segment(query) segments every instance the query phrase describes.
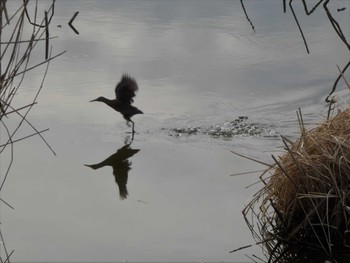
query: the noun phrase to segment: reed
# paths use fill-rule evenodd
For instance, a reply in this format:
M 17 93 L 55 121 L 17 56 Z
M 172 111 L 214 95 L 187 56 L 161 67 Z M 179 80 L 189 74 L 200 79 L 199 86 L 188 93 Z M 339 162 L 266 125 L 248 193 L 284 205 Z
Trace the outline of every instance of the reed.
M 26 0 L 19 1 L 18 8 L 8 10 L 8 2 L 5 0 L 0 0 L 0 109 L 0 137 L 1 141 L 0 146 L 0 157 L 10 160 L 5 164 L 2 161 L 2 170 L 6 171 L 0 176 L 0 193 L 2 191 L 12 166 L 14 158 L 14 143 L 21 141 L 35 135 L 39 136 L 54 154 L 54 152 L 41 134 L 49 129 L 38 131 L 35 127 L 27 118 L 28 114 L 37 102 L 38 96 L 43 87 L 50 61 L 65 53 L 63 52 L 52 56 L 52 48 L 48 42 L 55 38 L 49 35 L 49 26 L 54 13 L 55 0 L 53 0 L 48 10 L 42 15 L 38 13 L 39 2 Z M 26 78 L 24 77 L 34 69 L 41 66 L 45 67 L 41 83 L 38 87 L 33 97 L 20 100 L 25 101 L 23 105 L 19 105 L 16 99 L 22 93 L 19 91 L 25 88 Z M 4 224 L 0 224 L 0 262 L 10 262 L 10 258 L 14 251 L 9 251 L 6 246 L 1 230 Z M 25 122 L 33 131 L 26 135 L 17 136 L 18 132 L 22 126 Z M 13 206 L 7 201 L 0 197 L 0 202 L 13 210 Z M 42 60 L 34 63 L 40 53 L 42 53 Z M 41 42 L 45 42 L 45 47 L 39 44 Z M 34 11 L 32 14 L 29 9 Z

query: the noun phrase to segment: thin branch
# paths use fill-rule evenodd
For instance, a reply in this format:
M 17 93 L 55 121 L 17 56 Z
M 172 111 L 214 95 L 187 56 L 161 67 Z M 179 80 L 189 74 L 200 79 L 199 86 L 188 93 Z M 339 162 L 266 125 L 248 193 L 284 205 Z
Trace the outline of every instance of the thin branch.
M 68 24 L 72 29 L 75 33 L 79 35 L 78 29 L 77 31 L 76 28 L 72 25 L 74 24 L 72 24 L 76 17 L 79 13 L 78 11 L 76 12 L 75 12 L 73 16 L 69 22 L 68 23 Z
M 309 15 L 314 12 L 319 5 L 324 1 L 322 0 L 321 0 L 315 4 L 311 10 L 309 12 L 308 9 L 307 5 L 305 1 L 306 0 L 302 0 L 302 1 L 304 8 L 306 14 Z
M 1 198 L 0 197 L 0 201 L 1 201 L 5 204 L 12 209 L 14 209 L 14 207 L 12 206 Z
M 0 193 L 2 189 L 2 187 L 3 187 L 8 175 L 13 163 L 14 158 L 13 157 L 13 143 L 12 138 L 10 138 L 10 142 L 11 148 L 10 152 L 11 152 L 10 162 L 8 166 L 3 180 L 2 181 L 0 188 Z M 10 133 L 7 127 L 3 121 L 1 121 L 1 122 L 5 128 L 5 129 L 7 133 L 9 137 L 10 135 Z M 4 149 L 4 147 L 0 152 L 1 153 Z
M 15 110 L 15 111 L 27 124 L 31 126 L 31 127 L 40 137 L 51 151 L 56 157 L 56 154 L 54 150 L 52 148 L 44 138 L 34 126 L 27 120 L 25 116 L 21 115 L 18 111 L 19 110 Z M 27 105 L 26 109 L 28 107 L 31 107 L 37 103 L 35 102 L 31 103 L 33 104 Z
M 30 1 L 26 0 L 23 0 L 23 1 L 25 5 L 24 9 L 25 11 L 26 16 L 30 24 L 32 24 L 34 26 L 41 27 L 39 28 L 43 28 L 46 26 L 42 24 L 44 23 L 38 24 L 34 22 L 36 21 L 32 22 L 31 20 L 27 10 L 27 3 Z M 47 9 L 49 10 L 44 12 L 50 12 L 51 10 L 51 14 L 49 20 L 48 18 L 48 23 L 50 23 L 52 18 L 54 14 L 54 10 L 55 2 L 57 0 L 53 0 L 53 1 L 49 9 Z M 36 15 L 35 13 L 35 17 L 36 19 Z M 37 8 L 37 5 L 36 6 Z
M 44 64 L 47 63 L 52 60 L 60 56 L 65 53 L 67 52 L 65 51 L 64 51 L 60 53 L 52 57 L 51 57 L 44 61 L 33 66 L 28 68 L 25 70 L 15 74 L 16 75 L 11 76 L 11 78 L 12 78 L 25 73 Z
M 4 263 L 8 263 L 6 262 L 10 263 L 10 258 L 14 252 L 14 250 L 12 250 L 4 262 Z
M 257 242 L 257 243 L 244 246 L 241 247 L 233 250 L 229 251 L 229 253 L 233 253 L 240 250 L 248 248 L 253 246 L 262 244 L 266 242 L 274 240 L 273 239 L 272 237 L 271 239 L 267 239 Z
M 339 24 L 333 17 L 327 6 L 329 2 L 329 0 L 326 0 L 323 6 L 329 19 L 331 23 L 331 24 L 338 35 L 343 42 L 350 51 L 350 45 L 342 31 L 342 30 Z
M 229 175 L 231 176 L 236 176 L 248 174 L 254 174 L 263 172 L 266 170 L 258 170 L 256 171 L 244 172 L 232 174 Z
M 4 45 L 5 44 L 13 44 L 24 43 L 28 43 L 33 41 L 37 42 L 35 41 L 46 41 L 46 38 L 38 38 L 40 39 L 26 40 L 17 41 L 5 42 L 0 42 L 0 44 Z M 54 37 L 49 37 L 50 41 L 52 39 L 55 39 L 59 37 L 57 36 L 52 36 Z
M 9 18 L 6 6 L 6 1 L 8 0 L 4 0 L 2 1 L 1 2 L 1 8 L 2 10 L 0 12 L 4 11 L 2 12 L 4 12 L 7 24 L 8 26 L 9 22 Z
M 344 74 L 341 70 L 339 66 L 337 65 L 338 70 L 340 73 L 340 74 L 348 88 L 350 91 L 350 85 L 346 78 L 345 78 Z
M 36 135 L 40 135 L 40 134 L 49 130 L 48 128 L 43 130 L 42 130 L 32 134 L 25 136 L 15 140 L 11 140 L 11 142 L 8 142 L 4 144 L 0 145 L 0 147 L 4 147 L 8 145 L 12 145 L 13 143 L 18 142 L 31 137 Z M 1 188 L 0 186 L 0 190 L 1 192 Z
M 43 79 L 42 78 L 42 82 L 33 100 L 33 103 L 36 101 L 37 98 L 43 86 L 44 81 L 46 77 L 49 65 L 49 61 L 53 58 L 51 58 L 46 61 L 47 63 L 47 64 Z M 34 104 L 33 104 L 32 104 L 28 109 L 22 118 L 22 119 L 19 123 L 16 128 L 12 133 L 10 137 L 14 136 L 14 135 L 18 130 L 24 121 L 26 121 L 26 117 L 29 112 Z M 55 155 L 56 155 L 55 153 L 49 145 L 47 144 L 50 149 L 53 153 Z M 0 152 L 0 154 L 3 150 L 3 148 Z M 50 51 L 50 55 L 51 57 L 51 53 Z M 46 142 L 43 138 L 42 139 Z
M 240 0 L 241 4 L 242 7 L 245 14 L 246 18 L 250 24 L 252 28 L 252 29 L 255 33 L 255 28 L 246 11 L 245 6 L 243 2 L 243 0 Z
M 5 242 L 3 238 L 2 232 L 0 227 L 0 236 L 1 240 L 5 253 L 7 259 L 9 259 L 9 256 L 12 254 L 8 254 Z
M 273 165 L 265 163 L 256 159 L 240 154 L 231 150 L 232 153 L 239 156 L 249 160 L 253 161 L 257 163 L 259 163 L 268 167 L 272 167 Z
M 7 115 L 11 114 L 15 112 L 19 112 L 18 111 L 34 105 L 38 103 L 37 102 L 33 102 L 35 103 L 32 103 L 28 105 L 18 108 L 15 109 L 11 111 L 4 113 Z
M 350 65 L 350 60 L 343 69 L 337 78 L 334 83 L 331 91 L 328 96 L 327 96 L 325 100 L 326 102 L 330 102 L 331 100 L 329 98 L 335 91 L 339 81 L 340 80 L 342 76 L 348 68 Z
M 289 5 L 292 12 L 294 18 L 296 22 L 299 29 L 301 35 L 303 39 L 306 49 L 307 53 L 310 53 L 309 50 L 305 37 L 300 25 L 296 15 L 292 6 L 292 0 L 290 0 Z
M 47 61 L 49 54 L 49 24 L 47 15 L 47 11 L 45 11 L 45 33 L 46 35 L 45 40 L 46 38 L 45 45 L 45 58 Z

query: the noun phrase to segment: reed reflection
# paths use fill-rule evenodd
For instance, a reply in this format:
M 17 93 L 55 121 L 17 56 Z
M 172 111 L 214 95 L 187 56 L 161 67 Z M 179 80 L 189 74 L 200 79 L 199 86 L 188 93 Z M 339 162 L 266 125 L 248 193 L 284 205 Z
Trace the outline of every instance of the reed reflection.
M 111 166 L 113 170 L 113 174 L 116 182 L 119 188 L 119 195 L 121 200 L 126 199 L 128 195 L 127 184 L 128 174 L 131 169 L 132 162 L 128 160 L 131 157 L 140 151 L 140 149 L 132 149 L 131 146 L 131 142 L 125 145 L 121 148 L 117 150 L 117 152 L 109 157 L 103 161 L 99 163 L 90 165 L 84 164 L 87 166 L 95 170 L 101 168 L 105 166 Z

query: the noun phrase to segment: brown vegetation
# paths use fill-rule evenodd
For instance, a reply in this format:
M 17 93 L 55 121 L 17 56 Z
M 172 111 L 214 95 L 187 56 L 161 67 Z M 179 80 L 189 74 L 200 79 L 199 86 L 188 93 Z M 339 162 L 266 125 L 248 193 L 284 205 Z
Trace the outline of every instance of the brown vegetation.
M 301 136 L 297 141 L 291 142 L 284 138 L 285 152 L 279 159 L 274 158 L 276 164 L 265 171 L 261 178 L 264 184 L 263 188 L 257 192 L 254 198 L 245 208 L 243 212 L 249 227 L 258 241 L 262 243 L 270 262 L 324 262 L 328 260 L 332 262 L 350 262 L 350 108 L 312 129 L 307 131 L 301 121 Z M 272 176 L 264 178 L 268 173 Z

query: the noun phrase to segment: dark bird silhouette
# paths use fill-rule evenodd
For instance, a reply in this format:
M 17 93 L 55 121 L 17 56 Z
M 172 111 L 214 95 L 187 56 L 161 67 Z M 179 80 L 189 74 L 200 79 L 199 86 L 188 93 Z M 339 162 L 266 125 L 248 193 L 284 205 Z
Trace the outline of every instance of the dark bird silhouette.
M 141 150 L 129 148 L 131 143 L 125 145 L 121 148 L 114 154 L 109 157 L 105 160 L 99 163 L 90 165 L 84 164 L 87 166 L 95 170 L 105 166 L 111 166 L 113 170 L 113 174 L 116 182 L 119 188 L 119 195 L 121 200 L 126 199 L 128 195 L 127 184 L 128 177 L 128 173 L 131 169 L 131 163 L 128 159 Z
M 96 99 L 90 101 L 98 101 L 103 102 L 115 110 L 121 113 L 126 121 L 128 126 L 130 121 L 132 124 L 132 134 L 136 133 L 135 132 L 134 127 L 134 123 L 131 119 L 131 117 L 137 114 L 143 114 L 143 112 L 137 108 L 131 105 L 134 101 L 135 93 L 138 89 L 138 86 L 135 79 L 126 74 L 123 74 L 121 79 L 115 88 L 116 98 L 117 99 L 111 100 L 104 97 L 99 97 Z

